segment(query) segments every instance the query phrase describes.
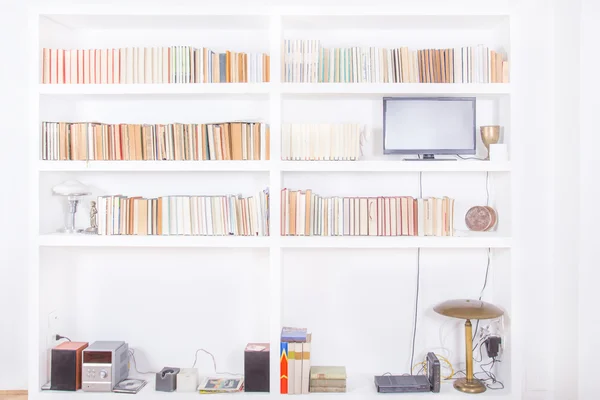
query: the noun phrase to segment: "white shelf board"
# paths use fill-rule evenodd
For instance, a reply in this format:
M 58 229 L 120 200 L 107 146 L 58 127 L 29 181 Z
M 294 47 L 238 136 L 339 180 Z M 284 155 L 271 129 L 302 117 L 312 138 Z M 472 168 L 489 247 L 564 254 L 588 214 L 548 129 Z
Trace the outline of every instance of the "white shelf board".
M 349 236 L 334 236 L 330 237 L 312 236 L 308 237 L 298 236 L 281 237 L 281 247 L 286 248 L 334 248 L 373 249 L 418 248 L 511 248 L 511 238 L 498 236 L 494 234 L 490 234 L 490 236 L 466 237 L 410 237 L 406 236 L 402 237 Z
M 494 172 L 509 172 L 511 168 L 510 162 L 471 161 L 467 160 L 459 160 L 455 161 L 344 161 L 282 161 L 279 168 L 283 171 L 294 172 L 483 172 L 487 171 Z
M 180 84 L 170 83 L 172 84 L 39 84 L 39 91 L 40 95 L 172 95 L 195 94 L 265 94 L 269 93 L 271 89 L 270 83 L 202 83 Z
M 122 235 L 101 236 L 99 235 L 85 235 L 81 234 L 77 235 L 55 233 L 53 234 L 43 234 L 38 236 L 38 245 L 41 247 L 149 247 L 180 248 L 187 247 L 192 248 L 196 247 L 239 248 L 269 248 L 269 237 L 220 236 L 144 236 Z
M 73 172 L 193 172 L 197 171 L 202 172 L 245 172 L 270 171 L 270 161 L 86 161 L 39 161 L 38 166 L 38 171 L 51 172 L 60 172 L 64 171 Z
M 372 95 L 413 95 L 417 96 L 422 95 L 507 95 L 511 94 L 511 84 L 460 84 L 426 83 L 281 83 L 281 92 L 284 94 L 320 94 L 343 95 L 371 94 Z
M 440 389 L 440 393 L 411 393 L 383 394 L 377 393 L 373 382 L 374 374 L 359 374 L 348 376 L 346 393 L 310 393 L 310 400 L 329 400 L 333 398 L 359 400 L 378 399 L 392 397 L 399 400 L 421 400 L 425 398 L 441 398 L 445 400 L 458 400 L 472 398 L 470 394 L 462 393 L 454 389 L 451 382 L 443 382 Z M 45 399 L 82 398 L 87 398 L 95 400 L 104 399 L 114 399 L 118 397 L 125 397 L 129 395 L 114 393 L 93 393 L 80 391 L 74 392 L 46 391 L 40 392 L 40 397 Z M 166 398 L 187 399 L 198 399 L 198 392 L 178 393 L 158 392 L 154 390 L 154 382 L 150 381 L 137 395 L 145 399 L 162 399 Z M 235 398 L 254 399 L 260 400 L 265 399 L 288 399 L 290 395 L 282 395 L 278 393 L 260 393 L 242 392 L 231 394 L 211 394 L 209 398 L 218 400 Z M 510 398 L 510 391 L 507 389 L 495 391 L 489 390 L 477 396 L 487 398 Z

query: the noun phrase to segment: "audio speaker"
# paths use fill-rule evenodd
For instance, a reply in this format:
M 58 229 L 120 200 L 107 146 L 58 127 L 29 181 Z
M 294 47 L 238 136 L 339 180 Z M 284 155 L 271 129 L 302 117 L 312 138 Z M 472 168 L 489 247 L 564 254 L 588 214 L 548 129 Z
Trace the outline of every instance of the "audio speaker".
M 81 389 L 82 377 L 82 350 L 89 346 L 87 342 L 64 342 L 52 349 L 51 354 L 51 390 L 75 391 Z
M 268 343 L 251 343 L 247 345 L 244 354 L 244 390 L 247 392 L 270 392 L 270 351 Z

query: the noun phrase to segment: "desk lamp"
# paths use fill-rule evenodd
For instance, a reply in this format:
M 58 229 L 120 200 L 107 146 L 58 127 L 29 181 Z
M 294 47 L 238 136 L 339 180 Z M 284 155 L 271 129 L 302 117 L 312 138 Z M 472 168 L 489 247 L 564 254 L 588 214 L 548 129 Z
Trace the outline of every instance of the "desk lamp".
M 55 195 L 65 196 L 67 199 L 69 207 L 69 213 L 65 227 L 59 229 L 59 232 L 66 233 L 78 233 L 83 232 L 83 229 L 79 229 L 75 227 L 75 217 L 77 210 L 78 203 L 82 197 L 90 194 L 89 188 L 80 182 L 75 180 L 70 180 L 54 186 L 52 190 Z
M 455 318 L 466 319 L 465 327 L 466 365 L 466 378 L 457 379 L 454 383 L 454 389 L 467 393 L 481 393 L 486 390 L 486 386 L 479 380 L 474 378 L 473 369 L 473 357 L 472 330 L 471 319 L 493 319 L 501 316 L 505 313 L 501 309 L 491 304 L 478 300 L 450 300 L 439 304 L 434 307 L 434 311 L 442 315 Z

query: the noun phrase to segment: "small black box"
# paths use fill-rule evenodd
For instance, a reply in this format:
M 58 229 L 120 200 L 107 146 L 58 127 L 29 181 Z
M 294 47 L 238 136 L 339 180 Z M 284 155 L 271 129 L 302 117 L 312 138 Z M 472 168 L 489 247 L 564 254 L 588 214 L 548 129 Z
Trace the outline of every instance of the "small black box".
M 244 372 L 245 376 L 244 389 L 247 392 L 270 392 L 270 345 L 267 343 L 249 343 L 245 349 L 244 360 Z

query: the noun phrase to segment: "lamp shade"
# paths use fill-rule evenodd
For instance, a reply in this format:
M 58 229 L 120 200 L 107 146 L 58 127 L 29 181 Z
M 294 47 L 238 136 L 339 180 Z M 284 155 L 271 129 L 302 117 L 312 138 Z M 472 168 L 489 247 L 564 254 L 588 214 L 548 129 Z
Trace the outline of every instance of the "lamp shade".
M 455 318 L 466 319 L 490 319 L 497 318 L 503 315 L 504 311 L 495 305 L 478 300 L 460 299 L 444 301 L 434 307 L 434 311 L 442 315 Z
M 76 180 L 69 180 L 64 182 L 53 187 L 53 193 L 57 195 L 69 196 L 72 195 L 90 195 L 89 187 Z

